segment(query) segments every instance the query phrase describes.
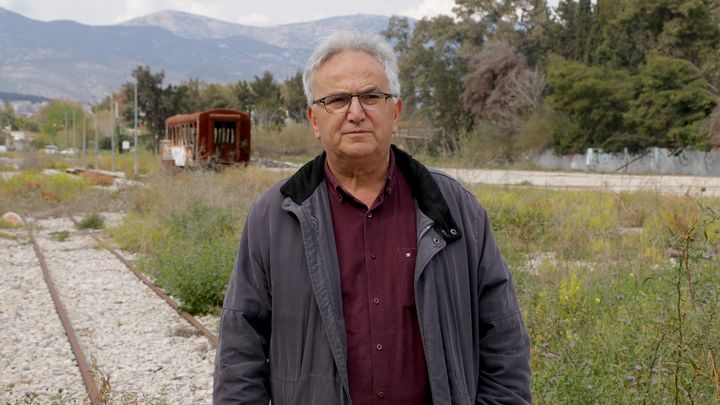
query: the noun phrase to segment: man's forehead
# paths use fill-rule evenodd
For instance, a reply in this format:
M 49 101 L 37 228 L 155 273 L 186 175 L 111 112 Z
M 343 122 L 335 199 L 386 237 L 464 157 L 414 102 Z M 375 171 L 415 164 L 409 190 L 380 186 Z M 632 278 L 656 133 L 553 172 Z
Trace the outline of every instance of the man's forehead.
M 324 63 L 320 65 L 314 75 L 316 91 L 323 88 L 347 85 L 358 86 L 369 88 L 383 88 L 387 87 L 389 82 L 382 64 L 375 56 L 365 52 L 348 50 L 340 52 L 327 59 Z

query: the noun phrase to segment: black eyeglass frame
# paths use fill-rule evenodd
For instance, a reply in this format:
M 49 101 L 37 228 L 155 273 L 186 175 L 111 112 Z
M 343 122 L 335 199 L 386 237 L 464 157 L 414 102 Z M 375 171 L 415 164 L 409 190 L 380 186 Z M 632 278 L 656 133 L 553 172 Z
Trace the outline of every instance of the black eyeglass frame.
M 371 94 L 378 94 L 384 97 L 384 101 L 383 105 L 387 103 L 387 98 L 393 98 L 398 97 L 394 94 L 385 92 L 377 90 L 374 90 L 361 93 L 356 93 L 352 94 L 348 93 L 332 94 L 312 101 L 312 105 L 318 104 L 322 104 L 324 108 L 328 113 L 333 114 L 347 113 L 352 103 L 353 98 L 357 97 L 360 105 L 363 110 L 366 111 L 368 110 L 361 100 L 361 97 Z M 345 96 L 349 96 L 350 100 L 344 108 L 340 110 L 336 111 L 329 111 L 326 102 L 327 98 L 341 97 Z M 370 111 L 374 110 L 371 107 Z

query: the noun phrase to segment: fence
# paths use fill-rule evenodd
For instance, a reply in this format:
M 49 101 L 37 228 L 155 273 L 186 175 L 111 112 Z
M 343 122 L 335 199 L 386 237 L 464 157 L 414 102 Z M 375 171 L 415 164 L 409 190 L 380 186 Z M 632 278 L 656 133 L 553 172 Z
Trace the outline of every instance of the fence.
M 546 151 L 535 159 L 535 164 L 544 169 L 588 171 L 602 173 L 670 174 L 680 174 L 702 176 L 720 176 L 720 149 L 707 152 L 695 151 L 684 151 L 676 155 L 665 149 L 657 148 L 648 148 L 645 153 L 637 154 L 622 153 L 616 154 L 604 153 L 597 149 L 588 149 L 585 154 L 579 154 L 563 156 L 557 156 L 551 151 Z

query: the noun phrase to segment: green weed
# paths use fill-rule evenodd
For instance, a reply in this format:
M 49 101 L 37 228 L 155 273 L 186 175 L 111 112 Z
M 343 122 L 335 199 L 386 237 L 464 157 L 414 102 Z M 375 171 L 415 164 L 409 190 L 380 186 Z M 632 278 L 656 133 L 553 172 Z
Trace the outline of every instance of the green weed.
M 104 219 L 98 214 L 94 213 L 84 218 L 76 225 L 77 229 L 100 229 L 104 228 Z
M 52 240 L 59 242 L 63 242 L 69 239 L 70 235 L 69 231 L 64 230 L 62 231 L 56 231 L 50 232 L 49 237 Z

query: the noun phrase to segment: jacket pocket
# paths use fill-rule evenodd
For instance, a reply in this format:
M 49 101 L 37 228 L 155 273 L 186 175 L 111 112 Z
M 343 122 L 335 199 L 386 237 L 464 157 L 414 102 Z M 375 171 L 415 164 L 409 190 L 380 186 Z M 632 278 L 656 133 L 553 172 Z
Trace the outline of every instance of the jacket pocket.
M 399 278 L 402 284 L 400 291 L 402 292 L 401 302 L 404 307 L 415 307 L 414 279 L 417 248 L 399 248 L 397 256 L 398 258 L 398 269 L 401 275 Z

